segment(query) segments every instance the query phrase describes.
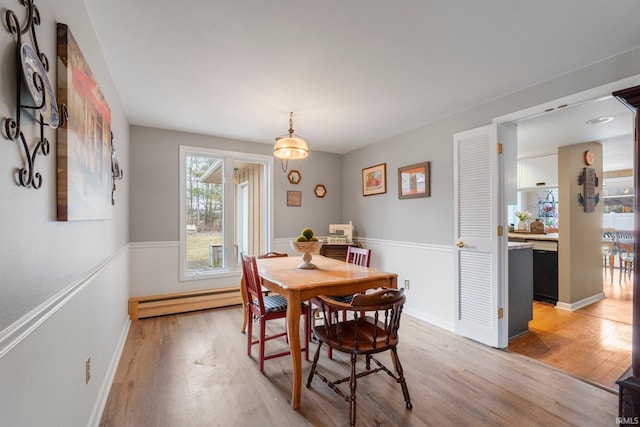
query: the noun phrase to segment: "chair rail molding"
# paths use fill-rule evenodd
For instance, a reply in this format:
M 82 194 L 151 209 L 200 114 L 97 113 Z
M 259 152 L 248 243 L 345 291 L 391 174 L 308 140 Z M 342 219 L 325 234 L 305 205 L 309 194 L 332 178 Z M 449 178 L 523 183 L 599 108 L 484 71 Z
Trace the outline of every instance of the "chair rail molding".
M 125 245 L 83 276 L 74 281 L 38 306 L 21 318 L 0 332 L 0 359 L 58 311 L 70 300 L 92 282 L 94 278 L 110 264 L 130 248 Z

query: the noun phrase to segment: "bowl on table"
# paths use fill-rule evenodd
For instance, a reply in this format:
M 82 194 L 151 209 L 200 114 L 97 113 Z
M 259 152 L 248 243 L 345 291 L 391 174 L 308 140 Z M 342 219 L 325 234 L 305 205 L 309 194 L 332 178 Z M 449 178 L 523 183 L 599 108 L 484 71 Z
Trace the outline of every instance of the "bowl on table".
M 292 248 L 297 252 L 303 254 L 303 263 L 299 264 L 297 268 L 304 269 L 314 269 L 318 267 L 311 263 L 312 257 L 312 253 L 317 253 L 324 243 L 320 240 L 317 241 L 307 242 L 303 242 L 291 241 L 290 243 Z

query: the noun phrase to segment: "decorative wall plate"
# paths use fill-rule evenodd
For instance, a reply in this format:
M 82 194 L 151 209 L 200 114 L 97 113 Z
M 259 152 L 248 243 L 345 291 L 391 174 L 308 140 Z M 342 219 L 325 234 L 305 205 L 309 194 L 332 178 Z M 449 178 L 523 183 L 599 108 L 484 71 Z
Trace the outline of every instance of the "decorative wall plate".
M 593 164 L 595 159 L 595 157 L 592 151 L 588 150 L 587 149 L 584 153 L 584 160 L 585 164 L 589 166 Z
M 55 94 L 49 81 L 47 73 L 39 57 L 32 47 L 28 43 L 23 43 L 20 49 L 21 63 L 26 85 L 37 107 L 41 105 L 40 112 L 46 123 L 52 128 L 57 128 L 59 124 L 59 114 Z M 38 74 L 41 78 L 43 83 L 43 92 L 37 88 L 34 78 L 34 74 Z

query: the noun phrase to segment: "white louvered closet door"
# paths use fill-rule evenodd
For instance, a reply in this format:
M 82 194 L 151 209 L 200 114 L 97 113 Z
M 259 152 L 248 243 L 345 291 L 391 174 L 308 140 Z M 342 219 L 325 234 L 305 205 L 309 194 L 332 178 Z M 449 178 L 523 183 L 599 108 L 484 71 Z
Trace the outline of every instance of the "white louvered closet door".
M 499 321 L 501 300 L 500 296 L 501 277 L 500 270 L 498 226 L 499 192 L 499 166 L 497 144 L 497 128 L 494 124 L 460 133 L 454 135 L 454 222 L 456 237 L 455 247 L 456 305 L 456 316 L 455 327 L 456 333 L 493 347 L 499 347 L 500 328 L 505 324 Z

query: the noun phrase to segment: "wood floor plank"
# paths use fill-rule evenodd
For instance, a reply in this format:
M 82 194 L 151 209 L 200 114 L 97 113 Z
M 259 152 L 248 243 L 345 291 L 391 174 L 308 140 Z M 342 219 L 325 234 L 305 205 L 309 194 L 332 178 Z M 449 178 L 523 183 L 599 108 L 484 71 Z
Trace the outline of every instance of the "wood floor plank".
M 557 309 L 551 304 L 534 301 L 533 312 L 533 319 L 529 324 L 529 332 L 510 340 L 508 350 L 537 360 L 617 392 L 618 387 L 614 382 L 631 366 L 631 324 L 633 284 L 631 280 L 620 280 L 618 269 L 614 269 L 613 279 L 607 272 L 603 287 L 606 298 L 574 312 Z
M 315 380 L 310 388 L 303 387 L 301 408 L 296 411 L 290 405 L 292 370 L 289 356 L 266 361 L 264 374 L 259 373 L 255 354 L 250 358 L 246 353 L 246 335 L 238 332 L 242 320 L 240 307 L 150 318 L 133 322 L 101 421 L 100 426 L 225 426 L 248 425 L 275 426 L 348 426 L 348 404 L 321 381 Z M 617 395 L 520 355 L 484 346 L 404 315 L 398 352 L 404 368 L 414 410 L 406 410 L 400 386 L 383 372 L 360 379 L 358 383 L 358 425 L 411 426 L 550 426 L 614 426 L 617 412 Z M 328 360 L 323 349 L 319 364 L 336 378 L 348 375 L 349 363 L 344 355 L 334 352 L 334 360 Z M 311 363 L 303 361 L 303 377 L 305 382 Z M 286 341 L 272 343 L 286 348 Z

